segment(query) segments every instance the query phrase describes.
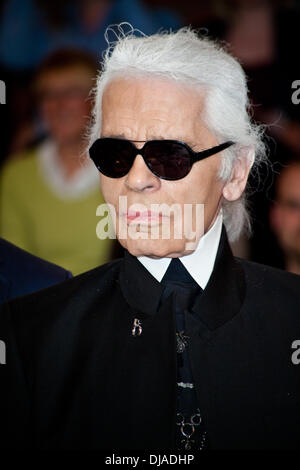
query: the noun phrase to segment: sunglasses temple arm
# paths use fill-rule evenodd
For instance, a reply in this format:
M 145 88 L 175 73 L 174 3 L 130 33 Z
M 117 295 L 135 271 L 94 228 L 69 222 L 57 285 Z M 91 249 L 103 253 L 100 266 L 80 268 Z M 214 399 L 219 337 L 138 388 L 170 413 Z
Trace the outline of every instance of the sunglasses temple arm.
M 232 141 L 228 141 L 210 149 L 208 149 L 198 153 L 196 153 L 194 161 L 198 161 L 206 158 L 222 151 L 234 144 L 234 142 Z

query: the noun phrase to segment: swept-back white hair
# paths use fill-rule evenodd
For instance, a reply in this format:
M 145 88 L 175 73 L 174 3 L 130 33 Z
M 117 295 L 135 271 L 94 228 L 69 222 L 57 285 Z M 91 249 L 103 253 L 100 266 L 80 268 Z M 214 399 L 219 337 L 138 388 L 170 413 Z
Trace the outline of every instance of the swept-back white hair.
M 219 178 L 225 181 L 230 180 L 234 165 L 239 159 L 246 159 L 252 163 L 252 168 L 262 161 L 266 159 L 265 148 L 262 138 L 262 127 L 251 122 L 246 77 L 241 65 L 218 43 L 206 37 L 200 37 L 196 31 L 188 27 L 181 28 L 176 32 L 163 32 L 148 36 L 136 31 L 131 28 L 128 32 L 124 32 L 124 23 L 111 28 L 106 32 L 113 32 L 117 39 L 111 43 L 105 53 L 101 71 L 97 79 L 97 84 L 94 91 L 95 95 L 95 103 L 92 116 L 92 122 L 89 133 L 89 146 L 100 136 L 102 95 L 105 87 L 109 82 L 118 77 L 136 77 L 145 76 L 166 78 L 187 85 L 205 93 L 205 110 L 201 117 L 220 143 L 229 140 L 235 141 L 235 145 L 223 151 L 223 158 L 219 173 Z M 243 231 L 249 234 L 251 230 L 250 218 L 246 206 L 245 192 L 237 201 L 230 202 L 223 199 L 222 205 L 224 221 L 230 241 L 235 241 Z

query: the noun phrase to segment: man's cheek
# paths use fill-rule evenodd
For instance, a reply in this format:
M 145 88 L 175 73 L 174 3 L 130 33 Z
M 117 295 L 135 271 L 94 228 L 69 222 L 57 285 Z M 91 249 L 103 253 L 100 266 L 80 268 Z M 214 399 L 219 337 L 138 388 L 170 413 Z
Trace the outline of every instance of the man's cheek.
M 105 178 L 100 177 L 100 184 L 102 193 L 105 200 L 108 203 L 115 205 L 115 195 L 114 191 L 110 188 L 110 185 L 103 179 Z

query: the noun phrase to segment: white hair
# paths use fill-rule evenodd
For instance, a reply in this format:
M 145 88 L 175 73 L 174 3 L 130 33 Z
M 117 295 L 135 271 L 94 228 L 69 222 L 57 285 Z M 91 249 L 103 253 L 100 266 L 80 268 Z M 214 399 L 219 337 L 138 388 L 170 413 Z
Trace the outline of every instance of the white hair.
M 111 31 L 116 35 L 116 41 L 108 42 L 109 46 L 105 53 L 103 62 L 94 91 L 95 101 L 89 133 L 89 146 L 100 136 L 102 95 L 107 84 L 117 77 L 130 77 L 149 76 L 169 79 L 205 92 L 205 114 L 201 116 L 207 126 L 215 135 L 219 143 L 229 140 L 235 141 L 234 145 L 222 152 L 223 158 L 218 177 L 227 182 L 231 177 L 234 165 L 240 159 L 247 159 L 253 168 L 266 159 L 265 146 L 262 139 L 263 127 L 253 123 L 249 114 L 250 110 L 246 77 L 241 65 L 218 43 L 204 36 L 200 37 L 198 32 L 188 27 L 181 28 L 176 32 L 162 32 L 149 36 L 131 28 L 128 32 L 124 32 L 125 23 L 108 28 L 106 38 Z M 230 241 L 236 241 L 243 231 L 248 235 L 251 231 L 250 217 L 246 205 L 245 192 L 238 200 L 230 202 L 224 199 L 222 203 L 224 222 Z

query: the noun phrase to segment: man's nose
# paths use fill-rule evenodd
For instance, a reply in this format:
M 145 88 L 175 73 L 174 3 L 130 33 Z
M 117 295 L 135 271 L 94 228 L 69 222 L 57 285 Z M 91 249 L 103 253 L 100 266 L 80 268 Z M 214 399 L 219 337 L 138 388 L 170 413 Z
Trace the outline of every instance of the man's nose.
M 131 168 L 125 180 L 125 185 L 130 189 L 137 192 L 146 191 L 154 191 L 160 187 L 161 183 L 160 178 L 154 175 L 147 166 L 142 156 L 138 154 L 135 159 Z

